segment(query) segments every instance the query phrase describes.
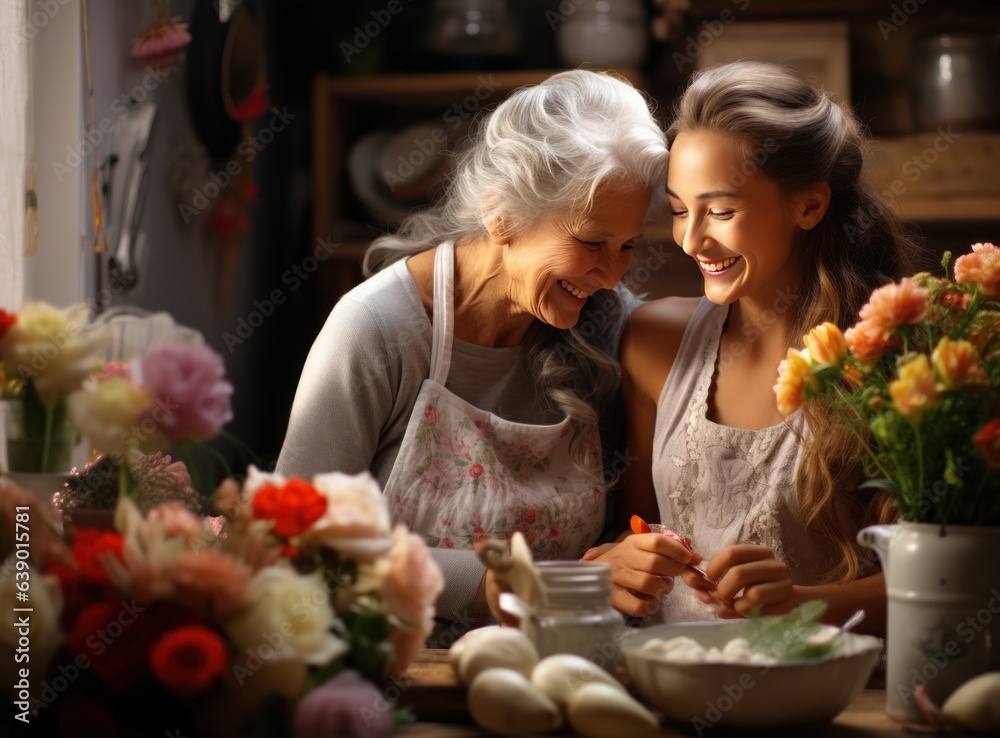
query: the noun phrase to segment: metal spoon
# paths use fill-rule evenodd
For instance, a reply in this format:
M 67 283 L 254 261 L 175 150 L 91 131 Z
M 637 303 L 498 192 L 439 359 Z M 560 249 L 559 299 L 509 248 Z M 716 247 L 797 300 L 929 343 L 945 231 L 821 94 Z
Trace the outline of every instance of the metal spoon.
M 842 634 L 850 630 L 862 621 L 865 616 L 865 610 L 859 609 L 834 631 L 830 631 L 826 634 L 818 636 L 809 642 L 813 645 L 824 646 L 832 642 Z

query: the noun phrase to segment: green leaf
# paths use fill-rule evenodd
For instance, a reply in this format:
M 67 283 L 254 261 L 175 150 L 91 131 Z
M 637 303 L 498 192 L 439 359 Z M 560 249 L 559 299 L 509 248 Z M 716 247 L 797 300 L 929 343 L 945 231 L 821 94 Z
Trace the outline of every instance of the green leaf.
M 832 647 L 832 641 L 819 646 L 809 640 L 820 631 L 822 626 L 819 619 L 826 610 L 826 603 L 820 600 L 813 600 L 805 603 L 787 614 L 778 616 L 760 616 L 757 609 L 753 610 L 740 629 L 740 636 L 746 639 L 749 643 L 751 650 L 765 654 L 781 662 L 787 661 L 815 659 L 828 655 Z

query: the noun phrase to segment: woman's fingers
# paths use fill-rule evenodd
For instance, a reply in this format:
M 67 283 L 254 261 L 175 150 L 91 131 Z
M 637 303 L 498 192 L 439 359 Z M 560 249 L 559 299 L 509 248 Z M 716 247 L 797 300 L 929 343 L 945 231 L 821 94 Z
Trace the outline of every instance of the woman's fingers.
M 719 616 L 725 618 L 743 617 L 758 607 L 761 614 L 777 614 L 787 612 L 795 607 L 794 593 L 787 565 L 774 558 L 773 551 L 767 547 L 751 544 L 739 544 L 723 549 L 705 565 L 706 574 L 718 581 L 717 594 L 732 607 L 717 602 Z M 699 584 L 685 573 L 684 581 L 697 588 Z M 698 597 L 703 600 L 709 596 L 706 588 L 702 586 Z

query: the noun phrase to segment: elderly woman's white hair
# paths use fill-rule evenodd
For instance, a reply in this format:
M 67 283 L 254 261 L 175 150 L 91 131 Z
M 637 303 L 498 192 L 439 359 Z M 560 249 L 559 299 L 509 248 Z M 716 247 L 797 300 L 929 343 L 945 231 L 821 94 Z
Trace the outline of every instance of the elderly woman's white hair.
M 486 116 L 479 117 L 467 147 L 458 158 L 443 197 L 430 208 L 411 214 L 395 233 L 376 239 L 365 256 L 365 272 L 370 274 L 398 260 L 435 247 L 445 241 L 484 238 L 491 218 L 503 218 L 505 233 L 511 236 L 561 212 L 587 212 L 599 187 L 617 182 L 647 189 L 654 203 L 661 202 L 667 161 L 665 134 L 651 113 L 649 101 L 628 82 L 608 73 L 580 69 L 558 73 L 538 85 L 518 89 Z M 602 290 L 589 299 L 575 328 L 563 331 L 538 322 L 529 332 L 523 344 L 531 370 L 552 404 L 571 419 L 578 439 L 598 422 L 597 403 L 618 381 L 618 366 L 601 347 L 602 340 L 615 345 L 622 307 L 617 293 Z M 579 469 L 593 468 L 584 455 L 587 450 L 574 444 L 573 455 Z

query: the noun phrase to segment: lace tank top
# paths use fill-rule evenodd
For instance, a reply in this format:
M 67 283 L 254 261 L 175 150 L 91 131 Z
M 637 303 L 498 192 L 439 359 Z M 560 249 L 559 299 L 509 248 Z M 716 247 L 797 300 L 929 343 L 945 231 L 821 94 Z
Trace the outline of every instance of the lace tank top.
M 836 564 L 838 553 L 834 546 L 812 540 L 798 518 L 795 479 L 802 445 L 797 431 L 804 421 L 799 411 L 780 424 L 754 431 L 720 425 L 707 419 L 708 395 L 714 375 L 722 328 L 729 309 L 702 298 L 684 332 L 677 356 L 658 401 L 652 453 L 652 475 L 662 522 L 682 536 L 690 536 L 694 548 L 708 560 L 726 546 L 742 542 L 770 546 L 777 559 L 787 563 L 793 584 L 814 584 Z M 715 619 L 713 609 L 696 598 L 679 578 L 674 590 L 663 598 L 660 614 L 651 619 L 656 622 L 701 621 Z

